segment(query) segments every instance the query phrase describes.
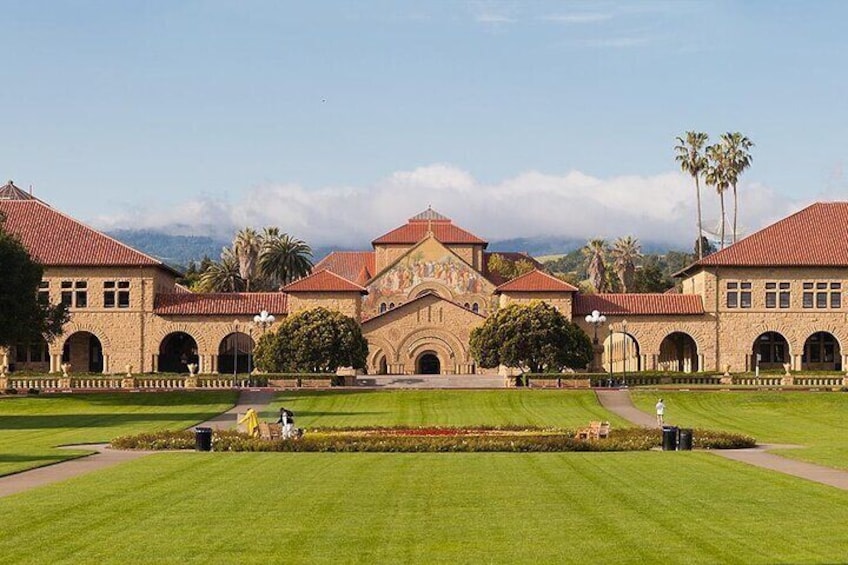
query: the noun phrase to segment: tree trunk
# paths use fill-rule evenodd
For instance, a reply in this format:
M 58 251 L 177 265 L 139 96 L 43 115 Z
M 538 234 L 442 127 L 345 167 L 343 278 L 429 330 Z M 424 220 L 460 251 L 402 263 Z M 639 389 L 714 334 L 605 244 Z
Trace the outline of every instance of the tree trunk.
M 697 246 L 698 260 L 703 259 L 703 241 L 702 243 L 703 236 L 701 203 L 700 194 L 699 177 L 697 174 L 695 177 L 696 190 L 697 212 L 698 231 Z
M 720 235 L 721 243 L 720 248 L 724 250 L 725 244 L 725 239 L 726 217 L 724 197 L 723 191 L 720 192 L 721 220 Z
M 738 207 L 737 194 L 737 190 L 736 183 L 734 183 L 733 186 L 734 210 L 733 213 L 733 238 L 732 240 L 734 244 L 737 242 L 737 215 Z

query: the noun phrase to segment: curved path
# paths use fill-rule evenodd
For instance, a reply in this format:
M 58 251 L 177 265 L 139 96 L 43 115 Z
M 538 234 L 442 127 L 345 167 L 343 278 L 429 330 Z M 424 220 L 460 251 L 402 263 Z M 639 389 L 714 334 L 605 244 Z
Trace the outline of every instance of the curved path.
M 763 444 L 753 448 L 733 450 L 712 450 L 710 453 L 730 459 L 842 489 L 848 491 L 848 472 L 781 457 L 767 452 L 769 449 L 793 447 L 797 446 Z M 655 417 L 638 409 L 633 404 L 628 390 L 624 389 L 596 390 L 597 397 L 602 406 L 634 424 L 645 427 L 657 427 Z
M 5 476 L 0 478 L 0 497 L 18 493 L 37 487 L 61 481 L 143 457 L 155 452 L 147 451 L 112 450 L 106 443 L 62 446 L 67 449 L 94 450 L 93 454 Z M 243 412 L 252 407 L 258 412 L 268 405 L 273 397 L 273 392 L 250 390 L 242 390 L 237 404 L 226 412 L 217 416 L 206 422 L 196 425 L 212 427 L 217 429 L 235 427 L 237 413 Z

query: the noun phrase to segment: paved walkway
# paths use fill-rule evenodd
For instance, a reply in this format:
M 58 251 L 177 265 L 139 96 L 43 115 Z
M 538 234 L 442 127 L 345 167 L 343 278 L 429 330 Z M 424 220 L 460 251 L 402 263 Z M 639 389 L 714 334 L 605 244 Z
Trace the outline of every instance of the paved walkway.
M 58 482 L 88 473 L 110 467 L 155 453 L 151 451 L 135 451 L 113 450 L 106 444 L 85 444 L 87 445 L 65 446 L 66 449 L 95 450 L 94 454 L 6 476 L 0 478 L 0 498 L 41 486 Z M 244 412 L 251 407 L 259 411 L 265 408 L 270 402 L 273 396 L 272 392 L 253 390 L 242 390 L 237 405 L 228 411 L 198 425 L 212 427 L 217 429 L 235 427 L 237 413 Z
M 358 376 L 356 380 L 356 386 L 381 388 L 452 389 L 481 389 L 504 388 L 505 381 L 504 377 L 487 375 L 369 375 L 367 376 Z
M 754 448 L 733 450 L 712 450 L 711 453 L 722 457 L 831 486 L 844 490 L 848 490 L 848 472 L 785 458 L 766 452 L 771 449 L 801 447 L 799 446 L 762 444 Z M 655 416 L 646 413 L 636 408 L 633 404 L 628 390 L 624 389 L 616 390 L 597 390 L 596 394 L 603 407 L 637 425 L 645 427 L 657 427 Z

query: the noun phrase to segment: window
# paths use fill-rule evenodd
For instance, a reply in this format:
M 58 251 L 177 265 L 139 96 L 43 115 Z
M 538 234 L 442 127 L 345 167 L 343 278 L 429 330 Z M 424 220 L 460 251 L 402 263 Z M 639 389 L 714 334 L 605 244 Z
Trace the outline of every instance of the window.
M 472 311 L 475 313 L 479 313 L 479 304 L 475 302 L 472 306 Z
M 834 283 L 836 282 L 830 284 L 830 307 L 837 309 L 841 308 L 841 283 Z
M 815 284 L 816 290 L 816 308 L 827 308 L 828 300 L 828 294 L 826 291 L 828 287 L 828 282 L 818 282 Z
M 387 311 L 387 307 L 386 303 L 381 303 L 379 309 L 379 311 L 381 314 L 386 312 Z
M 72 291 L 73 281 L 61 281 L 61 303 L 67 307 L 71 307 L 72 305 L 73 294 Z
M 130 285 L 129 281 L 104 281 L 104 308 L 114 308 L 116 305 L 120 308 L 128 308 L 130 305 L 130 293 L 129 289 Z
M 726 304 L 727 308 L 738 308 L 738 300 L 739 296 L 738 291 L 738 282 L 728 282 L 726 286 L 727 287 L 726 300 Z
M 470 303 L 465 303 L 464 306 L 465 309 L 470 310 L 471 306 Z
M 805 282 L 803 285 L 804 292 L 803 293 L 803 308 L 813 308 L 813 299 L 814 293 L 810 291 L 814 288 L 813 283 L 809 282 Z
M 393 302 L 389 304 L 389 309 L 393 309 L 395 308 L 395 304 Z
M 43 304 L 49 304 L 49 289 L 50 285 L 49 281 L 41 281 L 39 285 L 38 294 L 38 300 Z
M 83 308 L 87 307 L 87 281 L 77 281 L 74 283 L 75 305 L 78 308 Z
M 751 294 L 752 283 L 748 282 L 743 282 L 739 284 L 741 289 L 740 296 L 740 308 L 751 308 L 752 304 L 752 292 Z
M 767 291 L 765 295 L 765 304 L 766 308 L 776 308 L 777 304 L 777 294 L 775 290 L 777 287 L 777 283 L 770 282 L 765 285 Z
M 788 282 L 780 282 L 779 285 L 780 292 L 779 293 L 779 308 L 789 308 L 791 303 L 791 297 L 790 292 L 791 284 Z

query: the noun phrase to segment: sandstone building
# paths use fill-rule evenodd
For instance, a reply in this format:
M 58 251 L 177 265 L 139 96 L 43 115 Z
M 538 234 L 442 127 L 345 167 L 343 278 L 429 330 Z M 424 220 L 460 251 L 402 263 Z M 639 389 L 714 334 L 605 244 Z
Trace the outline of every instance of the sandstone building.
M 188 363 L 197 363 L 201 373 L 248 372 L 255 340 L 263 329 L 252 325 L 253 316 L 265 309 L 280 319 L 289 313 L 318 306 L 335 309 L 359 320 L 369 344 L 368 372 L 372 374 L 471 374 L 481 372 L 469 352 L 469 334 L 493 311 L 512 302 L 547 301 L 598 339 L 599 365 L 619 371 L 665 370 L 672 371 L 741 371 L 790 365 L 793 370 L 843 370 L 848 364 L 848 309 L 844 306 L 848 277 L 848 202 L 814 204 L 682 270 L 682 294 L 586 294 L 538 268 L 509 282 L 488 269 L 487 242 L 430 209 L 374 240 L 370 251 L 332 253 L 315 265 L 312 274 L 272 293 L 198 294 L 177 284 L 178 271 L 78 222 L 9 183 L 0 188 L 0 211 L 6 216 L 5 229 L 17 235 L 46 270 L 39 293 L 68 305 L 72 316 L 63 335 L 50 343 L 20 345 L 0 352 L 0 362 L 14 369 L 57 372 L 63 362 L 71 363 L 75 371 L 122 373 L 130 364 L 135 372 L 185 372 Z M 595 329 L 583 317 L 595 309 L 607 316 L 607 323 Z M 510 259 L 531 259 L 521 254 L 500 253 Z

